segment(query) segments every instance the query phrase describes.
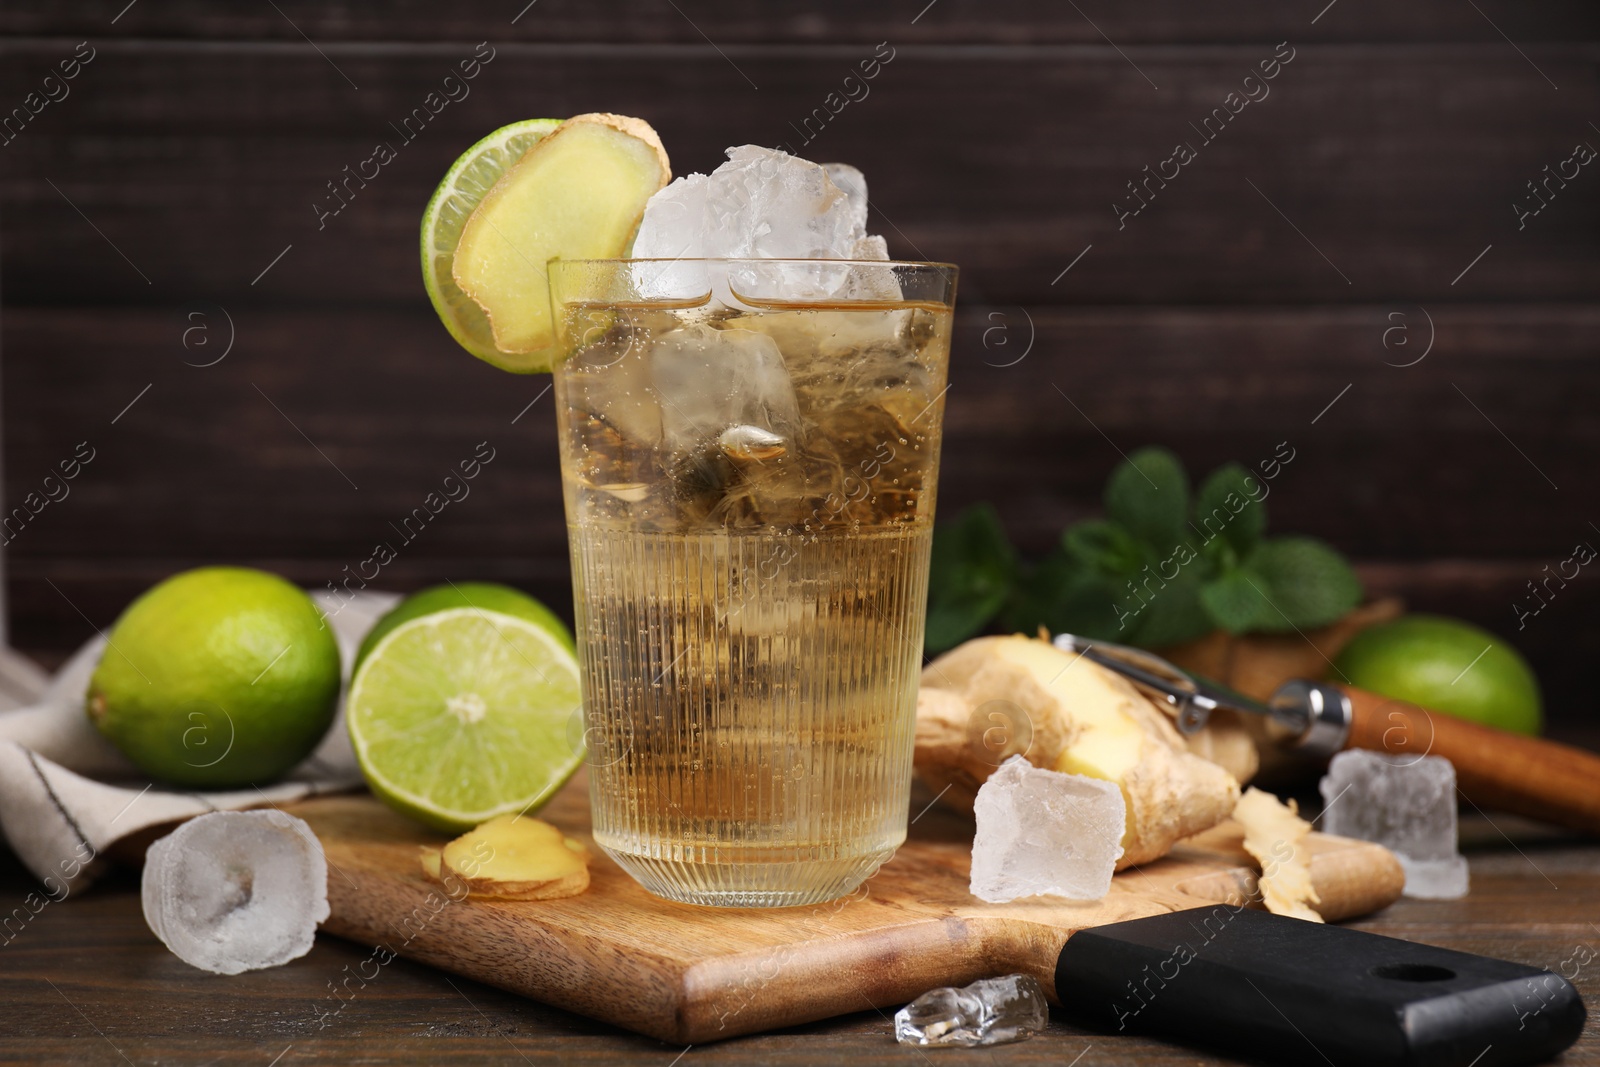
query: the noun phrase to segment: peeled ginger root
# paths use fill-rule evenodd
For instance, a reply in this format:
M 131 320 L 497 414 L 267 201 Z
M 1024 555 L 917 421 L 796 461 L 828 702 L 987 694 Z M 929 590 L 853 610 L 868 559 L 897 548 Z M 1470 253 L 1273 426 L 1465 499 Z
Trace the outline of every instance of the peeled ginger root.
M 564 836 L 558 828 L 537 819 L 512 815 L 493 818 L 439 849 L 423 846 L 420 859 L 425 875 L 444 885 L 463 884 L 469 897 L 506 900 L 541 900 L 575 896 L 585 891 L 589 886 L 588 852 L 580 842 Z
M 1303 841 L 1311 829 L 1310 824 L 1298 816 L 1297 807 L 1292 799 L 1286 804 L 1271 794 L 1252 787 L 1243 794 L 1232 815 L 1245 829 L 1244 848 L 1260 863 L 1262 871 L 1258 884 L 1263 901 L 1270 912 L 1316 922 L 1325 921 L 1309 904 L 1320 902 L 1309 871 L 1310 854 Z
M 935 660 L 924 670 L 918 702 L 915 763 L 919 776 L 954 802 L 970 808 L 978 788 L 1007 757 L 1020 753 L 1037 767 L 1113 781 L 1121 787 L 1128 809 L 1119 868 L 1145 863 L 1165 855 L 1177 841 L 1214 826 L 1229 816 L 1239 798 L 1239 783 L 1224 768 L 1190 753 L 1170 719 L 1122 677 L 1083 657 L 1057 649 L 1046 641 L 1016 635 L 973 639 Z

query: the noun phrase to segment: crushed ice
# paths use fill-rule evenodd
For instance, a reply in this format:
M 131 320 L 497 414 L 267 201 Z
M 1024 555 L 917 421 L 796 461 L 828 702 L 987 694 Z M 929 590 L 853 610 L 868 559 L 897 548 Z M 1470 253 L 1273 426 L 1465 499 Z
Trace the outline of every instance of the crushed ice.
M 698 325 L 668 332 L 656 341 L 649 366 L 655 392 L 660 401 L 664 445 L 672 452 L 690 452 L 706 440 L 749 426 L 781 441 L 796 432 L 800 419 L 796 395 L 778 344 L 764 334 L 742 329 L 716 329 Z

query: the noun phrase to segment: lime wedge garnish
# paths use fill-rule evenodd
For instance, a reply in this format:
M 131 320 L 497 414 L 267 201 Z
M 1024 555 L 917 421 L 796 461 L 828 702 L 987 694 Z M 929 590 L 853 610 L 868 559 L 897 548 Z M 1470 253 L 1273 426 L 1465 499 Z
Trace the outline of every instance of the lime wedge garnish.
M 366 655 L 351 684 L 345 713 L 353 748 L 374 794 L 396 809 L 438 829 L 460 832 L 497 815 L 533 811 L 558 790 L 584 760 L 578 661 L 560 636 L 536 622 L 480 608 L 454 608 L 414 619 L 393 629 Z
M 559 119 L 532 119 L 502 127 L 473 145 L 454 163 L 437 188 L 424 213 L 421 228 L 421 257 L 425 286 L 436 311 L 453 337 L 472 354 L 502 369 L 525 373 L 536 369 L 525 354 L 500 352 L 495 346 L 489 320 L 480 307 L 459 288 L 452 275 L 455 251 L 467 219 L 499 178 L 535 144 L 561 124 Z

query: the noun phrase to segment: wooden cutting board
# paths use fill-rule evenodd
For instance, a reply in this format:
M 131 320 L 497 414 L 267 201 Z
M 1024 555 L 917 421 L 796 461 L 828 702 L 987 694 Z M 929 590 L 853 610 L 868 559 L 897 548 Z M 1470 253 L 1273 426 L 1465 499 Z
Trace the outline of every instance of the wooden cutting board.
M 1228 823 L 1187 842 L 1166 859 L 1118 874 L 1107 897 L 1091 904 L 1037 898 L 1005 905 L 987 905 L 967 893 L 971 822 L 936 807 L 915 820 L 907 845 L 860 890 L 839 902 L 785 909 L 711 909 L 673 903 L 649 895 L 595 848 L 591 889 L 576 898 L 539 902 L 452 901 L 421 873 L 416 846 L 443 841 L 364 795 L 317 798 L 285 807 L 308 822 L 322 841 L 330 865 L 328 932 L 664 1040 L 695 1044 L 873 1008 L 896 1009 L 930 988 L 1015 972 L 1031 973 L 1053 994 L 1053 964 L 1067 938 L 1079 929 L 1212 903 L 1243 901 L 1256 885 L 1238 826 Z M 1381 908 L 1399 897 L 1404 877 L 1393 855 L 1375 845 L 1313 833 L 1312 875 L 1329 919 L 1349 918 Z M 581 774 L 539 814 L 574 836 L 588 838 L 587 784 Z

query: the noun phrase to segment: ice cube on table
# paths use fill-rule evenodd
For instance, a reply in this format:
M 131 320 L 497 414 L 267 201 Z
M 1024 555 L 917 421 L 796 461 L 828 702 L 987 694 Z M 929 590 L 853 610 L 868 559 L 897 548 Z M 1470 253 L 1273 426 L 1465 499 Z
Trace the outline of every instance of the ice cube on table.
M 706 326 L 691 326 L 661 335 L 654 341 L 650 356 L 650 374 L 659 401 L 663 444 L 670 453 L 690 453 L 735 427 L 745 427 L 740 434 L 750 437 L 755 429 L 788 441 L 799 429 L 798 401 L 779 346 L 767 335 L 747 330 L 719 330 Z M 767 438 L 764 446 L 771 448 L 779 444 Z
M 1335 755 L 1319 785 L 1324 804 L 1323 832 L 1378 843 L 1395 853 L 1406 873 L 1405 895 L 1425 899 L 1455 899 L 1467 894 L 1469 880 L 1467 862 L 1458 852 L 1456 775 L 1449 760 L 1435 756 L 1398 756 L 1362 750 L 1349 750 Z
M 142 907 L 148 926 L 173 953 L 197 968 L 226 975 L 281 965 L 308 953 L 318 924 L 329 916 L 326 861 L 321 845 L 305 822 L 278 810 L 212 812 L 189 820 L 148 848 L 142 880 Z
M 1126 807 L 1120 787 L 1113 782 L 1037 768 L 1021 756 L 1011 756 L 979 789 L 975 802 L 976 830 L 972 853 L 970 891 L 982 900 L 1000 904 L 1024 896 L 1048 894 L 1079 900 L 1098 900 L 1108 892 L 1125 829 Z
M 1447 859 L 1431 860 L 1414 860 L 1402 853 L 1396 853 L 1405 874 L 1404 896 L 1420 899 L 1447 900 L 1459 899 L 1467 895 L 1470 885 L 1469 867 L 1465 858 L 1459 855 Z
M 1001 1044 L 1022 1040 L 1044 1029 L 1048 1022 L 1048 1008 L 1041 985 L 1029 975 L 1016 974 L 1003 977 L 981 980 L 962 988 L 943 987 L 928 991 L 895 1014 L 895 1037 L 900 1044 L 928 1047 L 948 1046 L 967 1047 Z

